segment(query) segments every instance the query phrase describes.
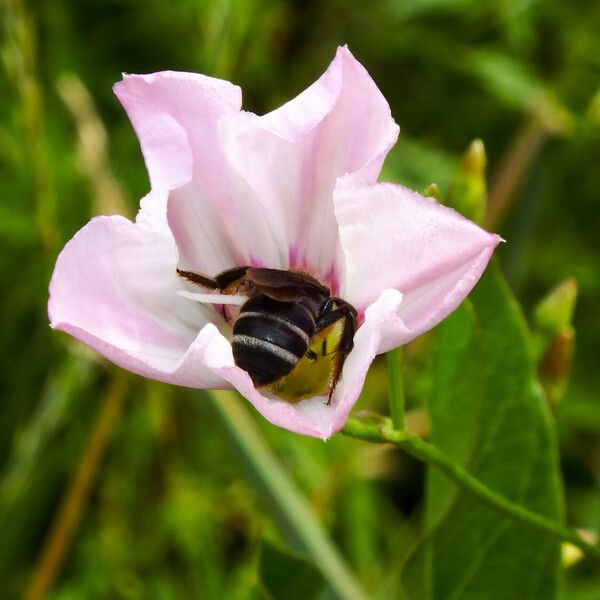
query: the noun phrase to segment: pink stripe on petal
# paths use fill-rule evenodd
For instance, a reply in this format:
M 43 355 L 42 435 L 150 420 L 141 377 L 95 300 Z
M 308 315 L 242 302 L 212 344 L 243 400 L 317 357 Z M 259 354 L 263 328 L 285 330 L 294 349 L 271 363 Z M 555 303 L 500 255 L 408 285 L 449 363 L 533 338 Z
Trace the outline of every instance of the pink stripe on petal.
M 221 121 L 226 154 L 242 180 L 247 183 L 248 189 L 239 188 L 243 201 L 260 206 L 270 224 L 269 228 L 277 247 L 293 254 L 295 263 L 321 277 L 332 273 L 338 262 L 338 235 L 332 199 L 336 179 L 346 173 L 352 172 L 357 181 L 375 181 L 385 157 L 398 136 L 398 128 L 391 116 L 389 106 L 364 68 L 356 61 L 347 48 L 339 48 L 334 60 L 321 78 L 298 96 L 278 109 L 262 117 L 245 113 L 229 116 Z
M 274 268 L 286 268 L 287 264 L 284 258 L 286 245 L 278 246 L 269 225 L 269 220 L 260 204 L 256 202 L 247 202 L 247 198 L 235 193 L 232 181 L 232 195 L 215 203 L 201 180 L 195 179 L 187 184 L 170 192 L 167 209 L 169 226 L 176 241 L 180 256 L 180 267 L 210 276 L 214 276 L 226 269 L 242 265 L 255 265 L 260 264 Z M 240 180 L 237 185 L 245 185 Z

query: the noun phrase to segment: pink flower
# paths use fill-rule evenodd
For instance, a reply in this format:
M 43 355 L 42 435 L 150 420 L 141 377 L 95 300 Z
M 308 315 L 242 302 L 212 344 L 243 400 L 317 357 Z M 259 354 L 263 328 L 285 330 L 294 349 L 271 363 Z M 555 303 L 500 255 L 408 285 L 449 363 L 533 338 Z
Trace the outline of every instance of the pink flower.
M 323 76 L 293 100 L 263 117 L 241 111 L 241 89 L 227 82 L 196 74 L 171 72 L 127 76 L 114 87 L 137 132 L 153 189 L 143 200 L 135 224 L 121 216 L 95 217 L 66 246 L 58 258 L 50 286 L 49 315 L 52 328 L 64 330 L 121 367 L 150 378 L 193 388 L 237 388 L 271 423 L 305 435 L 326 438 L 340 430 L 359 395 L 368 369 L 375 356 L 411 340 L 434 326 L 458 306 L 478 280 L 499 240 L 453 211 L 394 183 L 375 183 L 386 155 L 400 132 L 381 93 L 368 74 L 346 48 L 341 48 Z M 247 373 L 233 363 L 230 328 L 212 304 L 200 304 L 177 294 L 190 286 L 175 273 L 178 267 L 210 276 L 239 265 L 306 270 L 359 310 L 359 329 L 329 406 L 322 395 L 292 404 L 254 387 Z

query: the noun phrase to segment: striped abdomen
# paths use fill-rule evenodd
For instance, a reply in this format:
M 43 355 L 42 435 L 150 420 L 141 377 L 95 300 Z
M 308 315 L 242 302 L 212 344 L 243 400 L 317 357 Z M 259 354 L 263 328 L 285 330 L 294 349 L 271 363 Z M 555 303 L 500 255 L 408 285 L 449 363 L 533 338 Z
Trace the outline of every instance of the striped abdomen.
M 257 387 L 270 384 L 290 373 L 306 352 L 315 329 L 315 319 L 313 309 L 303 303 L 280 302 L 259 294 L 246 302 L 242 308 L 234 326 L 232 344 L 234 358 L 236 365 L 247 371 Z

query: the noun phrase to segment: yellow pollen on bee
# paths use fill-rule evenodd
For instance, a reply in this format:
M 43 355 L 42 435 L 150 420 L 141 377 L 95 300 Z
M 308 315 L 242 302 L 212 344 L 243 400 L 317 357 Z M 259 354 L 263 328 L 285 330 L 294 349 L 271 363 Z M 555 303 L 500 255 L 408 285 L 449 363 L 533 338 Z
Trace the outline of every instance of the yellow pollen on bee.
M 314 337 L 306 353 L 290 373 L 267 387 L 279 397 L 291 403 L 295 403 L 308 398 L 321 395 L 327 396 L 334 374 L 336 362 L 339 358 L 337 352 L 343 332 L 343 319 L 334 323 Z

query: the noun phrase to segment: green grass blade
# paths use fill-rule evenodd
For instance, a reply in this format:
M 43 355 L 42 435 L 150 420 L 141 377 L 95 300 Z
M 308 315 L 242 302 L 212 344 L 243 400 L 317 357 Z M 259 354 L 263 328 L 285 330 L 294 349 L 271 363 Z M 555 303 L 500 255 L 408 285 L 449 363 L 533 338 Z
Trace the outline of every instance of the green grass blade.
M 293 481 L 267 444 L 245 408 L 232 392 L 216 391 L 209 394 L 213 404 L 233 437 L 280 509 L 289 527 L 299 539 L 307 553 L 326 578 L 330 585 L 341 598 L 352 600 L 364 599 L 368 597 L 362 589 L 331 540 L 315 516 L 308 503 L 298 490 Z

